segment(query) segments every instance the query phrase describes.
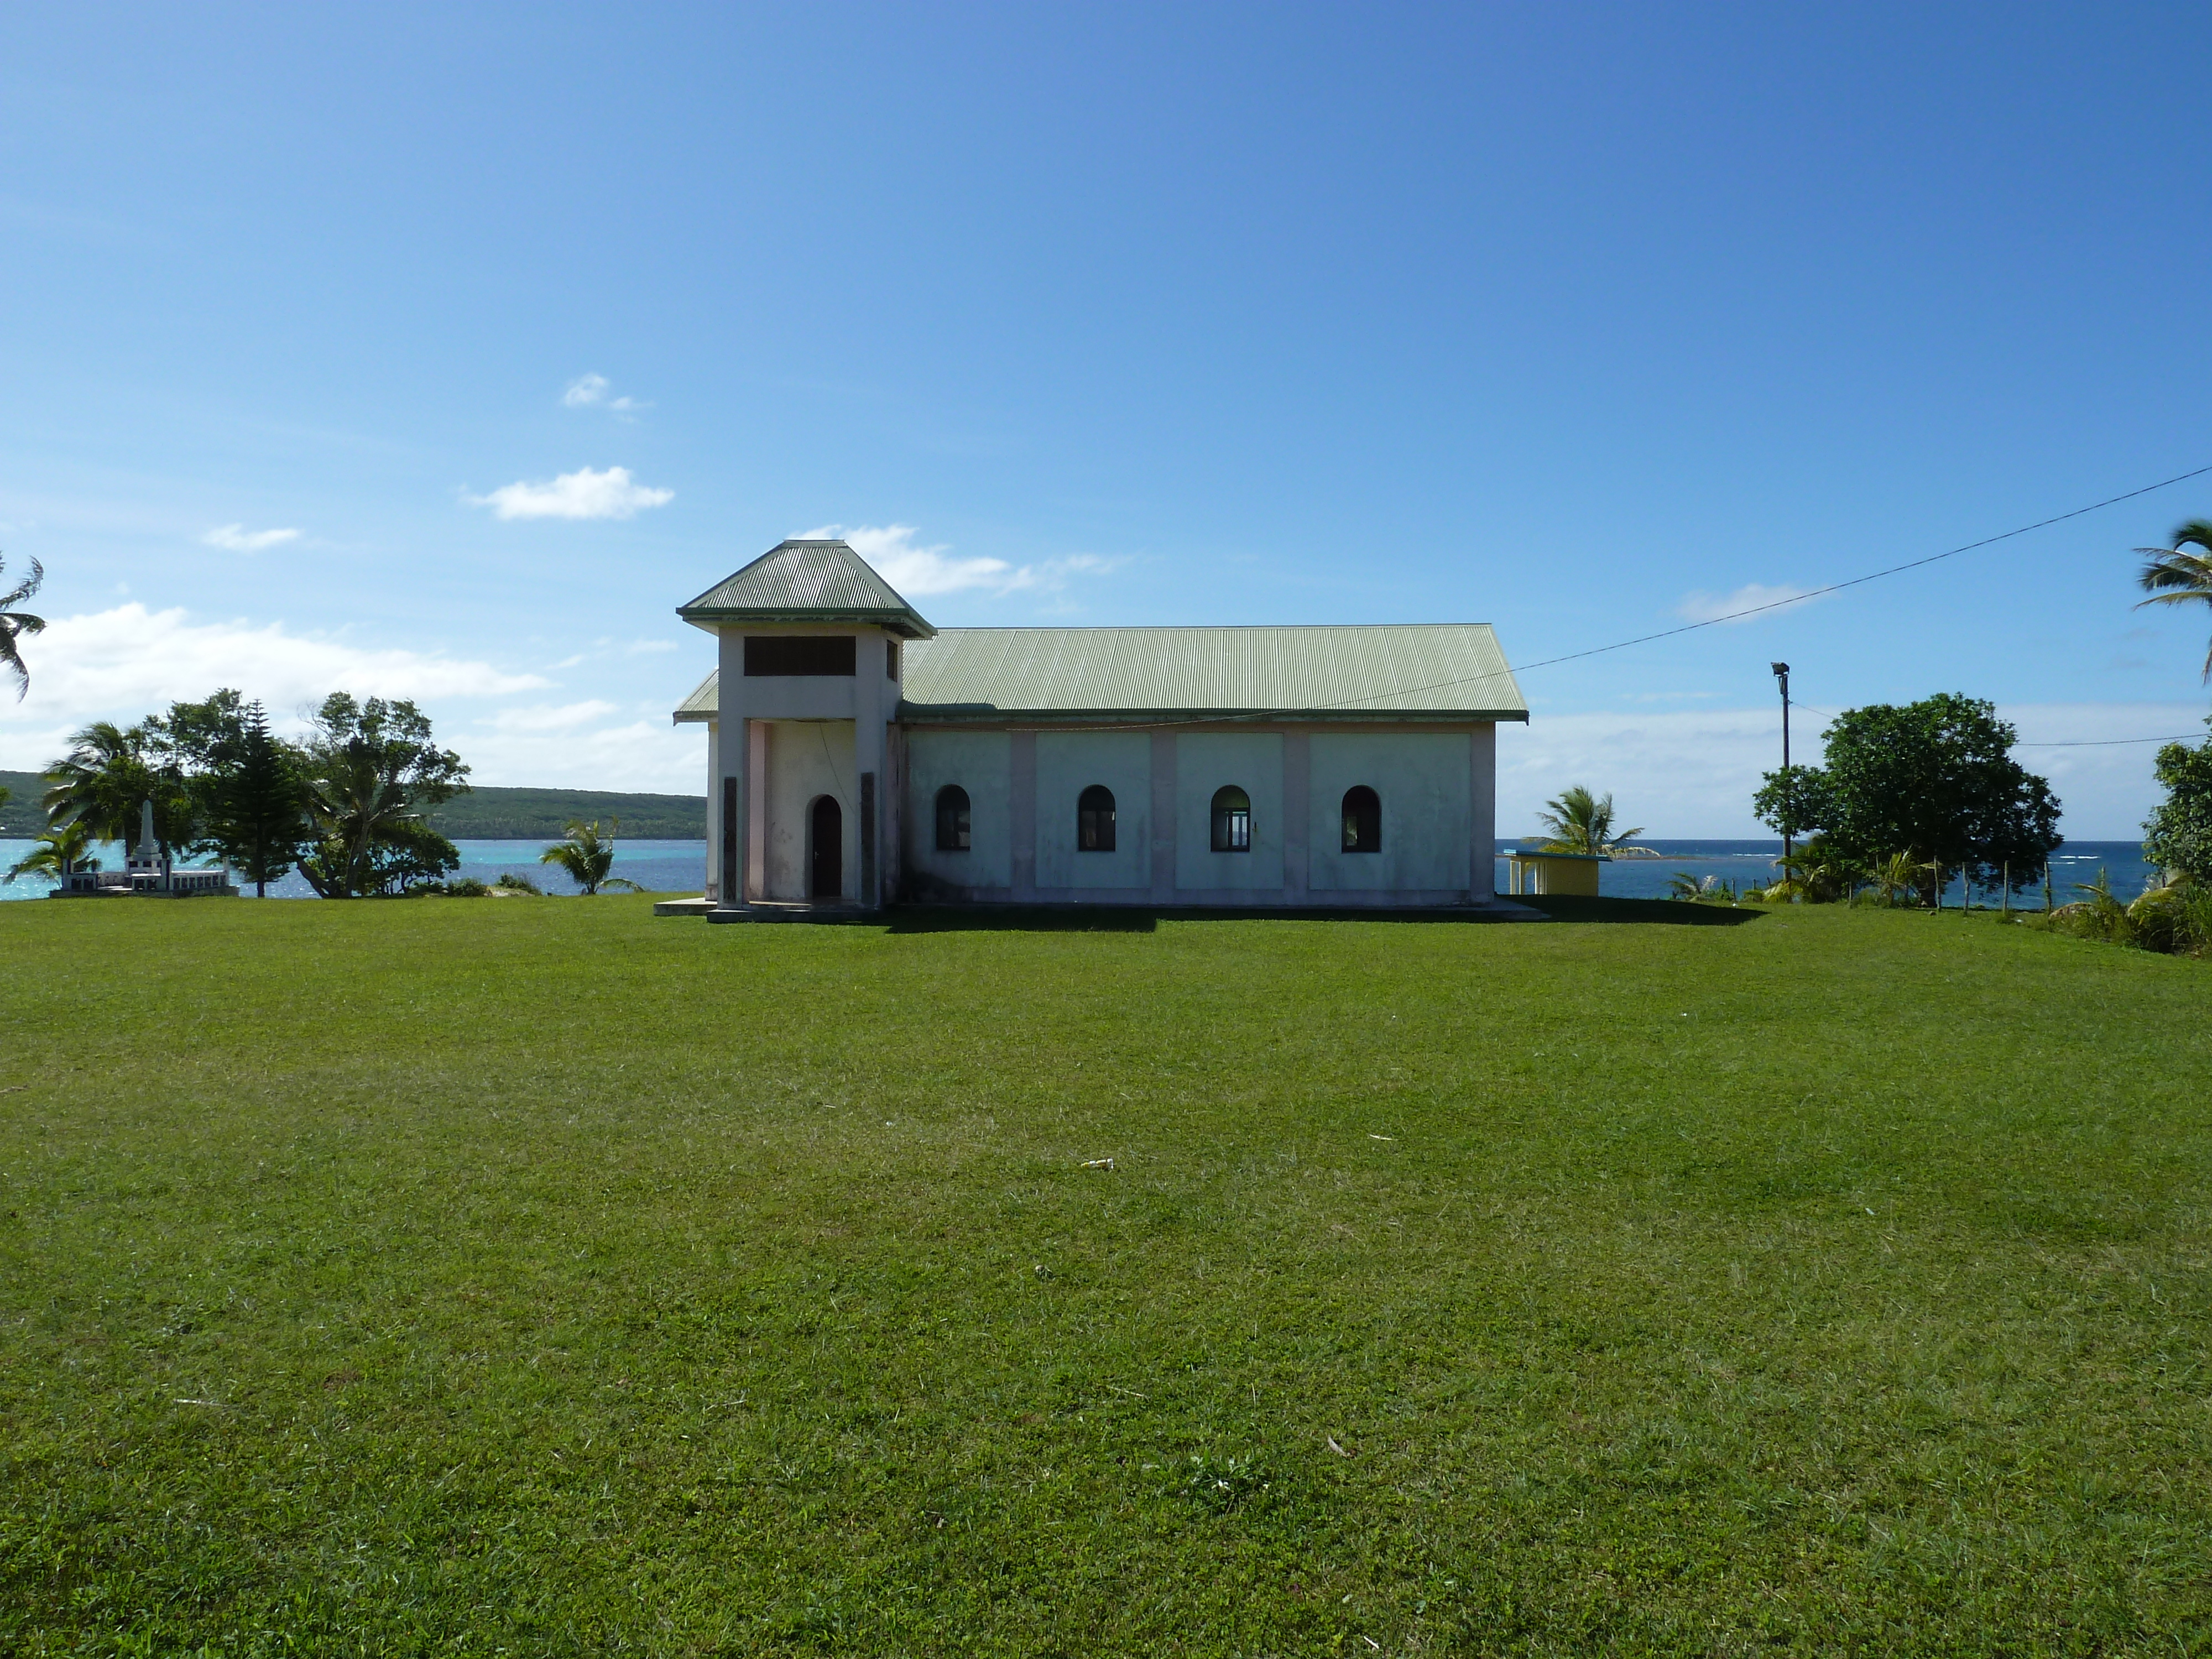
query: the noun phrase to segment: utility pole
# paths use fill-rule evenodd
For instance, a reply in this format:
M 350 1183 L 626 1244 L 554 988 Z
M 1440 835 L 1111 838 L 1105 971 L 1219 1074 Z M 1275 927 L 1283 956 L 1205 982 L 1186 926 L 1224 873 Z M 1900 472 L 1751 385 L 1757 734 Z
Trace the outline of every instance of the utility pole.
M 1789 664 L 1777 661 L 1770 665 L 1779 684 L 1783 718 L 1783 777 L 1785 805 L 1784 822 L 1785 873 L 1794 856 L 1794 798 L 1792 793 L 1790 772 Z

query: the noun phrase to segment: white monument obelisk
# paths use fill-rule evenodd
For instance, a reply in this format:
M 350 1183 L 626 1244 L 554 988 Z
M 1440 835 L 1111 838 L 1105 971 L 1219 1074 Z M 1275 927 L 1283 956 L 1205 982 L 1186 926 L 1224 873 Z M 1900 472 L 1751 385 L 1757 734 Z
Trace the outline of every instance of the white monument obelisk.
M 155 833 L 153 805 L 149 798 L 142 802 L 142 829 L 138 844 L 126 860 L 134 888 L 138 886 L 140 877 L 152 878 L 148 884 L 157 888 L 163 884 L 164 876 L 159 847 Z

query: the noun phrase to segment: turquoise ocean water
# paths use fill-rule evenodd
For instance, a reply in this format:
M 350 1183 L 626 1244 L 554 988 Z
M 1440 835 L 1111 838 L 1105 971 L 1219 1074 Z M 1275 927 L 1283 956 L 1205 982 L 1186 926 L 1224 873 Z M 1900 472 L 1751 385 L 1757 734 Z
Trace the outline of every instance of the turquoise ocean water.
M 1610 896 L 1664 897 L 1675 872 L 1716 876 L 1739 885 L 1761 884 L 1774 878 L 1772 863 L 1782 849 L 1778 841 L 1652 841 L 1644 842 L 1664 855 L 1658 860 L 1619 860 L 1601 868 L 1601 892 Z M 639 840 L 618 842 L 614 871 L 653 891 L 696 893 L 702 888 L 707 845 L 703 840 Z M 2063 904 L 2076 896 L 2073 884 L 2092 880 L 2100 867 L 2106 870 L 2115 893 L 2130 898 L 2157 877 L 2135 842 L 2082 842 L 2063 847 L 2051 863 L 2057 901 Z M 528 874 L 548 892 L 574 892 L 574 886 L 556 867 L 540 865 L 538 857 L 552 842 L 471 839 L 455 843 L 463 857 L 459 874 L 489 883 L 506 872 Z M 52 883 L 28 878 L 0 885 L 0 901 L 44 897 Z M 313 897 L 312 889 L 295 873 L 272 887 L 273 897 Z M 10 866 L 31 849 L 29 842 L 0 840 L 0 870 Z M 102 848 L 106 867 L 120 867 L 121 848 Z M 2015 902 L 2040 904 L 2040 886 Z M 1506 872 L 1501 859 L 1497 876 L 1499 891 L 1504 891 Z M 1946 896 L 1955 905 L 1960 888 L 1954 880 Z
M 1601 867 L 1601 894 L 1625 897 L 1667 897 L 1674 874 L 1685 872 L 1699 878 L 1712 875 L 1740 887 L 1765 884 L 1778 877 L 1773 863 L 1782 854 L 1782 843 L 1778 839 L 1752 841 L 1683 841 L 1644 839 L 1641 843 L 1663 854 L 1658 860 L 1618 860 Z M 2112 891 L 2128 900 L 2157 880 L 2158 872 L 2143 860 L 2141 843 L 2095 842 L 2064 844 L 2052 858 L 2051 872 L 2056 903 L 2064 904 L 2080 896 L 2074 884 L 2093 881 L 2100 868 L 2107 872 Z M 2042 902 L 2039 872 L 2033 890 L 2015 893 L 2014 905 L 2038 908 Z M 1957 905 L 1961 888 L 1955 878 L 1946 886 L 1946 902 Z M 1996 892 L 1976 890 L 1975 902 L 1996 902 Z M 1505 873 L 1501 863 L 1498 883 L 1500 892 L 1505 891 Z
M 703 884 L 705 841 L 626 839 L 617 843 L 613 874 L 632 879 L 649 890 L 698 892 Z M 576 887 L 557 866 L 540 865 L 539 856 L 554 841 L 466 840 L 455 842 L 462 860 L 456 876 L 491 882 L 506 872 L 528 875 L 547 893 L 574 893 Z M 0 901 L 44 897 L 54 883 L 27 878 L 0 885 Z M 270 886 L 270 897 L 309 898 L 315 896 L 306 880 L 295 872 Z M 31 842 L 0 840 L 0 871 L 10 866 L 31 850 Z M 112 845 L 100 848 L 103 868 L 121 868 L 124 849 Z

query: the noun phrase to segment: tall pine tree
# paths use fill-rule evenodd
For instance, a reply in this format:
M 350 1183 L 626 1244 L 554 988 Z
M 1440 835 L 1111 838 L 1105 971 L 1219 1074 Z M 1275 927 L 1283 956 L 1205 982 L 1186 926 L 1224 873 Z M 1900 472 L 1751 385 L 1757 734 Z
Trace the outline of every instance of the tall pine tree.
M 220 746 L 208 805 L 207 838 L 230 864 L 255 884 L 258 896 L 265 896 L 267 883 L 281 878 L 297 860 L 312 836 L 307 818 L 307 789 L 288 747 L 270 735 L 264 709 L 258 702 L 244 706 L 236 739 Z

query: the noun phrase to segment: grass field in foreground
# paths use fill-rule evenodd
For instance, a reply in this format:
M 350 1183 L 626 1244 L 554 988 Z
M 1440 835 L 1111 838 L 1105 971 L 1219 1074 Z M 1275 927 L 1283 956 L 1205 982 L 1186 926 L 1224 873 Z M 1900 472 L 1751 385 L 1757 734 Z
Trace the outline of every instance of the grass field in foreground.
M 1793 908 L 1729 926 L 1179 921 L 1081 931 L 950 926 L 712 927 L 610 897 L 525 903 L 40 903 L 1 906 L 0 1649 L 9 1652 L 1210 1654 L 1638 1650 L 2188 1651 L 2212 1644 L 2212 1376 L 2206 1357 L 2212 969 L 1960 917 Z M 1605 910 L 1688 921 L 1690 906 Z

